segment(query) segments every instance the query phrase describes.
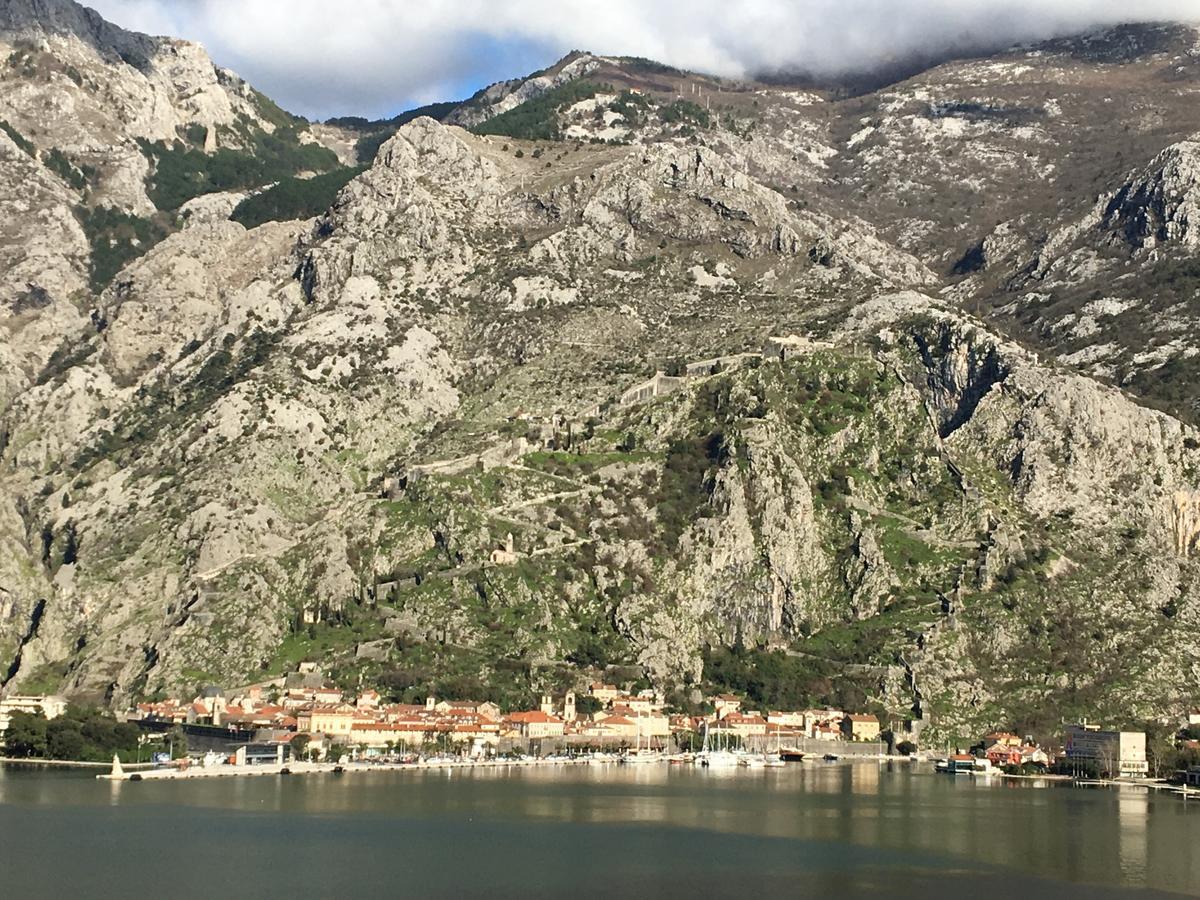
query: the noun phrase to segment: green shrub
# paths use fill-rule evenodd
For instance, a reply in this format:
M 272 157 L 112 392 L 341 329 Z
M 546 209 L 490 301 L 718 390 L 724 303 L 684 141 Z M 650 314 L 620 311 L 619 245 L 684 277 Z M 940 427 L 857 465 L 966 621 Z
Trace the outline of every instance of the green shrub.
M 125 465 L 138 456 L 142 446 L 154 442 L 165 428 L 176 427 L 200 415 L 241 381 L 253 370 L 266 363 L 279 339 L 279 335 L 258 329 L 243 338 L 240 355 L 235 356 L 229 349 L 233 342 L 213 353 L 194 374 L 175 382 L 160 382 L 140 385 L 132 400 L 110 424 L 110 430 L 100 430 L 69 465 L 74 472 L 82 472 L 100 460 L 110 460 Z
M 36 148 L 8 122 L 4 120 L 0 120 L 0 130 L 7 134 L 21 150 L 31 157 L 36 157 Z
M 630 56 L 624 56 L 617 58 L 624 69 L 629 72 L 645 74 L 683 76 L 687 74 L 682 70 L 644 57 Z
M 660 109 L 659 116 L 664 123 L 671 124 L 691 124 L 705 128 L 709 127 L 711 123 L 711 118 L 709 114 L 704 108 L 693 102 L 684 100 L 678 100 Z
M 324 173 L 337 169 L 340 165 L 335 153 L 317 144 L 300 142 L 294 129 L 281 128 L 274 135 L 256 131 L 251 134 L 252 147 L 248 150 L 220 149 L 211 154 L 177 143 L 171 144 L 142 142 L 142 150 L 156 166 L 148 187 L 150 198 L 160 210 L 174 210 L 195 197 L 212 192 L 242 190 L 259 187 L 305 171 Z
M 711 495 L 715 470 L 725 461 L 727 450 L 724 435 L 717 430 L 707 435 L 693 439 L 673 441 L 668 447 L 663 471 L 655 501 L 655 507 L 667 547 L 674 549 L 683 533 L 694 520 Z
M 69 185 L 77 191 L 83 190 L 88 185 L 88 178 L 84 171 L 74 165 L 71 161 L 63 152 L 56 148 L 52 148 L 43 160 L 46 166 L 56 173 Z
M 141 256 L 166 236 L 167 230 L 155 220 L 141 218 L 110 207 L 98 207 L 93 209 L 79 208 L 77 214 L 91 247 L 90 272 L 90 283 L 93 290 L 99 292 L 110 283 L 115 276 L 128 262 Z
M 532 99 L 512 109 L 498 115 L 476 126 L 473 130 L 478 134 L 500 135 L 518 139 L 535 140 L 560 140 L 561 136 L 557 113 L 560 108 L 588 99 L 612 87 L 580 80 L 566 83 L 551 89 Z
M 182 137 L 192 146 L 198 148 L 202 148 L 206 145 L 208 134 L 208 128 L 198 123 L 191 123 L 182 129 Z
M 650 101 L 644 96 L 629 90 L 621 91 L 617 99 L 610 107 L 613 111 L 621 115 L 630 126 L 638 126 L 643 120 L 644 115 L 651 107 Z
M 253 102 L 256 111 L 261 119 L 270 123 L 278 130 L 290 130 L 307 125 L 306 120 L 301 117 L 293 115 L 280 107 L 272 99 L 256 90 L 252 90 Z
M 364 171 L 364 167 L 343 169 L 306 179 L 292 177 L 286 178 L 262 193 L 246 198 L 234 210 L 232 219 L 250 228 L 272 221 L 285 221 L 310 218 L 322 214 L 332 205 L 338 194 L 345 185 Z

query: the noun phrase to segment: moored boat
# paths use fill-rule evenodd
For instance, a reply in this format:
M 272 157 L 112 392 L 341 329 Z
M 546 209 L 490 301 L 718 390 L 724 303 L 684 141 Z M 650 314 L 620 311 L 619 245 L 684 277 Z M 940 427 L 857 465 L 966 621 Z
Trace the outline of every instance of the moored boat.
M 696 757 L 702 766 L 710 768 L 733 768 L 739 765 L 740 754 L 727 750 L 712 750 L 710 751 L 703 751 Z

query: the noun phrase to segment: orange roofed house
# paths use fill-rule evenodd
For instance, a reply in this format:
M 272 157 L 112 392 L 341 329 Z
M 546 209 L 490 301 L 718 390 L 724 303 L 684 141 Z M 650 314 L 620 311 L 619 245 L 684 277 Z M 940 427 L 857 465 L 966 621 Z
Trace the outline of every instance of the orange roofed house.
M 729 694 L 721 694 L 712 698 L 713 703 L 716 714 L 719 719 L 724 718 L 731 713 L 735 713 L 740 711 L 742 702 L 740 698 L 735 695 Z
M 352 706 L 340 704 L 322 704 L 314 703 L 296 713 L 298 731 L 320 733 L 331 735 L 349 735 L 356 721 L 357 709 Z
M 527 739 L 533 739 L 563 736 L 565 723 L 562 719 L 539 710 L 513 713 L 506 717 L 505 721 L 512 730 L 518 731 L 521 736 Z
M 612 703 L 622 692 L 614 685 L 597 682 L 589 686 L 589 695 L 597 700 L 602 704 L 606 706 Z
M 853 741 L 876 741 L 880 739 L 881 729 L 879 721 L 876 716 L 868 714 L 851 714 L 846 715 L 842 720 L 842 732 L 846 739 Z
M 730 712 L 723 716 L 713 727 L 718 732 L 730 733 L 742 738 L 764 736 L 767 731 L 767 720 L 758 715 L 744 714 L 740 712 Z

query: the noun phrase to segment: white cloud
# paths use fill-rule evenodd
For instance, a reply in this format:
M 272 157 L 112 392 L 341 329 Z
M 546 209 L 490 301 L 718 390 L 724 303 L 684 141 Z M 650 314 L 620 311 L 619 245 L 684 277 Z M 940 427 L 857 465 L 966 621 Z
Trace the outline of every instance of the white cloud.
M 86 0 L 106 17 L 135 30 L 170 33 L 203 42 L 217 61 L 235 69 L 291 109 L 313 115 L 341 113 L 383 114 L 415 102 L 455 98 L 468 85 L 525 73 L 574 48 L 650 57 L 677 66 L 732 76 L 785 67 L 829 74 L 863 70 L 916 53 L 1037 39 L 1121 21 L 1200 18 L 1198 0 L 1002 0 L 560 0 L 246 0 Z

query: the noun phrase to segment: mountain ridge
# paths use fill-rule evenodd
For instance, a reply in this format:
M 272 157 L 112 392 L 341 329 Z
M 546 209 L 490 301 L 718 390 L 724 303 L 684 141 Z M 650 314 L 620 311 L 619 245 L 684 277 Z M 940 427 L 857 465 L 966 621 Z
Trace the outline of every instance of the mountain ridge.
M 65 338 L 14 382 L 0 425 L 0 669 L 5 690 L 57 689 L 112 705 L 212 682 L 261 681 L 308 657 L 348 684 L 366 678 L 399 699 L 433 692 L 495 697 L 509 705 L 595 677 L 653 681 L 686 707 L 692 689 L 721 677 L 723 653 L 757 673 L 759 697 L 864 704 L 931 736 L 1022 722 L 1043 726 L 1065 712 L 1133 721 L 1174 716 L 1195 700 L 1200 581 L 1189 518 L 1200 479 L 1200 436 L 1192 426 L 1084 373 L 1051 324 L 1070 314 L 1082 340 L 1105 338 L 1122 289 L 1166 310 L 1155 331 L 1183 362 L 1196 295 L 1178 275 L 1177 296 L 1155 286 L 1159 265 L 1187 266 L 1190 231 L 1177 226 L 1193 168 L 1177 139 L 1197 132 L 1187 71 L 1164 92 L 1161 75 L 1186 61 L 1173 50 L 1083 66 L 1067 48 L 949 64 L 872 95 L 842 100 L 761 85 L 731 86 L 685 72 L 665 93 L 611 85 L 613 59 L 580 54 L 506 106 L 520 86 L 496 92 L 470 130 L 422 116 L 404 124 L 315 217 L 248 228 L 228 220 L 237 196 L 203 193 L 189 212 L 156 210 L 170 235 L 122 264 L 110 283 L 92 294 L 76 259 L 74 300 L 25 273 L 17 322 Z M 1140 112 L 1119 144 L 1145 175 L 1122 192 L 1127 167 L 1068 136 L 1103 110 L 1115 76 Z M 85 196 L 49 166 L 49 146 L 28 153 L 6 132 L 0 151 L 47 191 L 40 208 L 68 228 Z M 14 71 L 0 89 L 0 118 L 23 125 L 9 98 L 61 85 Z M 1110 185 L 1110 225 L 1079 179 Z M 1152 252 L 1111 244 L 1133 234 L 1166 232 Z M 1129 277 L 1095 298 L 1093 284 L 1120 265 Z M 141 156 L 149 186 L 169 156 Z M 6 249 L 28 267 L 28 243 Z M 1059 281 L 1062 296 L 1030 301 Z

